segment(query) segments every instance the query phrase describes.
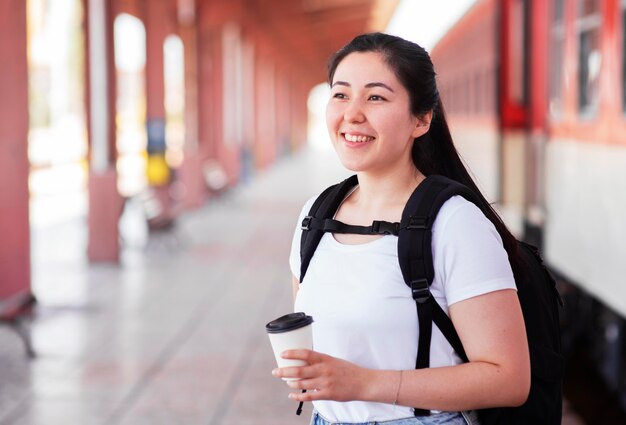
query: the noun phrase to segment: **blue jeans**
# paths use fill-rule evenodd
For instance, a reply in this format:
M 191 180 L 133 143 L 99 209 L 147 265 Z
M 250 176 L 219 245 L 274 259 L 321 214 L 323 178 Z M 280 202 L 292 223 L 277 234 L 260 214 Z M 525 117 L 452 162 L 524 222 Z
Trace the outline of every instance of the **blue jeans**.
M 312 416 L 311 425 L 479 425 L 475 412 L 444 412 L 428 416 L 414 417 L 385 421 L 379 421 L 356 423 L 331 422 L 322 417 L 317 411 L 314 411 Z

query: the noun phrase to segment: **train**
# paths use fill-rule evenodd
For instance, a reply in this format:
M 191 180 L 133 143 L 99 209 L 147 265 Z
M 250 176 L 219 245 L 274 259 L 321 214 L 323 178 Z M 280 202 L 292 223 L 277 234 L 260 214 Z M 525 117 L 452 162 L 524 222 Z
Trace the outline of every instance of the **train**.
M 546 262 L 558 280 L 561 293 L 566 303 L 561 312 L 563 350 L 565 355 L 583 346 L 597 373 L 622 410 L 626 409 L 626 0 L 478 0 L 432 48 L 431 55 L 437 71 L 441 96 L 457 147 L 484 194 L 499 210 L 503 219 L 516 236 L 539 247 Z

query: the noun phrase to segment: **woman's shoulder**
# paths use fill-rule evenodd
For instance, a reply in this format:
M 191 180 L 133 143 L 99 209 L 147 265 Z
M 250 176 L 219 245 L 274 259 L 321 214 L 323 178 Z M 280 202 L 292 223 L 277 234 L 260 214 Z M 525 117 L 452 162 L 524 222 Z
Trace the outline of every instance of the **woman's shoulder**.
M 441 243 L 443 237 L 449 243 L 455 243 L 463 240 L 467 240 L 471 243 L 478 243 L 484 241 L 485 239 L 494 240 L 501 244 L 501 239 L 494 225 L 475 204 L 458 195 L 451 198 L 443 204 L 433 224 L 432 230 L 435 243 Z
M 470 224 L 480 222 L 491 223 L 479 208 L 472 202 L 459 195 L 455 195 L 446 201 L 442 206 L 435 220 L 434 226 L 442 227 L 451 222 L 449 221 Z
M 488 292 L 502 289 L 515 288 L 513 277 L 506 252 L 503 247 L 501 238 L 493 224 L 476 205 L 460 196 L 454 196 L 443 205 L 434 223 L 432 243 L 436 279 L 442 286 L 448 305 Z

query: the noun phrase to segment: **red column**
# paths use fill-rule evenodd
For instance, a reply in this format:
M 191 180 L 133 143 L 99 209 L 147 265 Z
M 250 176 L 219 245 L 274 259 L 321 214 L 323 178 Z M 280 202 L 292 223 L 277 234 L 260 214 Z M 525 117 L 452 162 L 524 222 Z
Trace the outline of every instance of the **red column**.
M 200 82 L 199 87 L 200 98 L 199 107 L 199 138 L 201 149 L 205 157 L 214 164 L 216 163 L 226 174 L 229 183 L 234 183 L 238 180 L 241 169 L 241 155 L 242 143 L 237 112 L 242 109 L 232 106 L 239 103 L 240 96 L 233 85 L 241 83 L 239 78 L 234 72 L 224 75 L 225 69 L 236 70 L 241 58 L 241 44 L 243 40 L 243 4 L 241 0 L 205 2 L 198 2 L 199 41 L 198 46 Z M 227 87 L 225 80 L 232 82 Z
M 192 208 L 201 206 L 206 198 L 206 186 L 203 181 L 202 170 L 202 159 L 199 147 L 199 116 L 198 55 L 197 8 L 194 0 L 179 0 L 178 5 L 179 27 L 180 35 L 184 45 L 185 63 L 185 136 L 184 161 L 179 171 L 179 178 L 184 187 L 183 208 Z
M 291 114 L 290 112 L 292 108 L 290 96 L 292 90 L 289 70 L 286 66 L 281 64 L 277 71 L 276 103 L 277 125 L 277 139 L 275 142 L 277 145 L 277 156 L 290 150 L 291 138 L 290 130 L 291 124 Z
M 145 24 L 146 30 L 146 81 L 147 113 L 148 119 L 154 118 L 163 120 L 165 116 L 164 97 L 164 57 L 163 44 L 168 32 L 167 0 L 151 0 L 146 3 L 146 20 Z
M 276 107 L 277 103 L 276 92 L 276 63 L 271 46 L 266 40 L 261 40 L 258 46 L 259 52 L 256 61 L 256 80 L 255 84 L 256 112 L 256 130 L 257 134 L 255 150 L 255 158 L 257 167 L 262 169 L 268 166 L 275 157 L 275 153 L 277 141 L 277 126 Z
M 118 262 L 120 253 L 118 223 L 123 207 L 123 201 L 117 190 L 117 175 L 115 165 L 115 68 L 113 50 L 113 31 L 112 0 L 84 0 L 87 38 L 87 85 L 87 104 L 90 153 L 88 238 L 87 257 L 92 262 Z
M 164 63 L 164 42 L 172 27 L 170 19 L 175 19 L 176 14 L 172 15 L 177 9 L 169 10 L 169 6 L 173 4 L 168 0 L 150 0 L 145 3 L 146 51 L 146 96 L 147 114 L 146 118 L 147 132 L 147 172 L 148 182 L 156 198 L 161 205 L 164 217 L 168 219 L 173 216 L 173 202 L 169 191 L 171 175 L 171 171 L 165 157 L 166 151 L 165 88 Z
M 221 143 L 221 139 L 217 136 L 222 133 L 222 124 L 221 108 L 218 103 L 218 99 L 221 99 L 221 62 L 219 58 L 220 49 L 218 32 L 209 18 L 211 6 L 207 1 L 199 3 L 197 8 L 198 38 L 198 144 L 199 154 L 203 162 L 208 158 L 217 158 L 217 143 Z
M 22 0 L 9 0 L 0 2 L 0 56 L 2 60 L 2 70 L 0 77 L 0 133 L 0 218 L 0 301 L 4 302 L 8 299 L 16 300 L 30 293 L 30 285 L 29 200 L 28 183 L 29 166 L 27 153 L 28 129 L 28 93 L 26 43 L 26 3 Z
M 218 100 L 222 97 L 221 84 L 221 60 L 215 49 L 221 54 L 221 49 L 216 40 L 220 41 L 216 30 L 201 24 L 199 31 L 199 125 L 199 148 L 204 156 L 213 158 L 217 157 L 217 143 L 221 143 L 222 123 L 222 111 Z

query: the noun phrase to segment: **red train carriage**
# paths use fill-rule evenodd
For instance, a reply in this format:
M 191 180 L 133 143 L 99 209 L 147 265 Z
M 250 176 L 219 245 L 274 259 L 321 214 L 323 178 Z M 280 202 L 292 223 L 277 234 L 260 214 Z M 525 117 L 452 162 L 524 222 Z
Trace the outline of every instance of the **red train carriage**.
M 565 344 L 582 339 L 590 342 L 591 351 L 607 384 L 620 398 L 626 411 L 626 65 L 626 0 L 479 0 L 433 49 L 432 56 L 438 70 L 442 95 L 459 149 L 488 198 L 497 203 L 507 224 L 521 237 L 542 246 L 546 259 L 555 272 L 571 285 L 567 294 L 572 299 L 564 313 L 564 340 Z

